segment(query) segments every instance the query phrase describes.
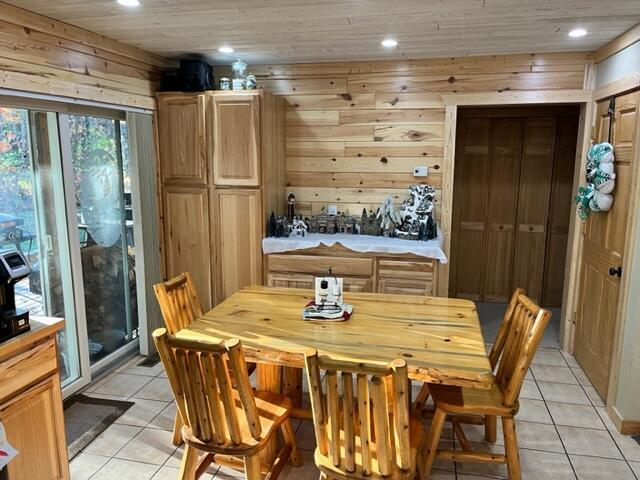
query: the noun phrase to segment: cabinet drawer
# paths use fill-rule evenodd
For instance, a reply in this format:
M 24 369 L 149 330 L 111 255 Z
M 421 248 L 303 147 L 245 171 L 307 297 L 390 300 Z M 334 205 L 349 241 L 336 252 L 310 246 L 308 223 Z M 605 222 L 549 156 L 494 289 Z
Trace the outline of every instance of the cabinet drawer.
M 380 278 L 378 284 L 378 293 L 426 296 L 433 296 L 434 292 L 434 282 L 430 281 L 418 281 L 411 279 Z
M 21 390 L 56 371 L 57 368 L 55 340 L 51 338 L 7 359 L 0 359 L 0 400 L 3 400 L 10 396 L 14 395 Z
M 302 274 L 269 273 L 267 277 L 267 282 L 268 286 L 278 287 L 311 289 L 315 289 L 315 276 Z M 343 277 L 344 285 L 344 290 L 350 292 L 372 292 L 372 280 L 369 278 L 355 278 Z
M 345 285 L 343 285 L 344 291 L 351 292 L 361 293 L 362 292 L 372 292 L 372 280 L 369 278 L 349 278 L 345 277 L 343 280 Z
M 268 256 L 268 268 L 270 272 L 305 273 L 315 276 L 319 276 L 323 275 L 331 268 L 333 274 L 337 276 L 353 276 L 368 277 L 372 276 L 373 268 L 373 260 L 366 258 L 355 258 L 323 256 L 291 255 L 282 255 L 274 254 Z
M 310 275 L 301 275 L 270 273 L 267 276 L 267 285 L 274 287 L 295 288 L 314 289 L 314 277 Z
M 384 260 L 380 259 L 378 266 L 378 274 L 379 278 L 392 278 L 407 279 L 409 278 L 418 280 L 433 281 L 434 277 L 435 261 L 427 261 L 423 262 L 417 261 L 408 261 Z

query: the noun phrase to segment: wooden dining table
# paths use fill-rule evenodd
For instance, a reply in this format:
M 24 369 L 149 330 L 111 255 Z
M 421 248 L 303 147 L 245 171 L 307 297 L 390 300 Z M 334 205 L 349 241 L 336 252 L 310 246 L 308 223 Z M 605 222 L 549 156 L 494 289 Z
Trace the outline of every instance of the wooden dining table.
M 193 339 L 240 339 L 248 362 L 257 362 L 257 388 L 289 395 L 297 408 L 293 416 L 307 417 L 300 408 L 302 401 L 302 369 L 304 365 L 304 352 L 311 347 L 317 349 L 320 354 L 339 359 L 385 365 L 396 359 L 405 359 L 410 379 L 425 382 L 484 389 L 490 388 L 492 373 L 474 302 L 460 299 L 371 293 L 344 293 L 345 302 L 353 306 L 353 313 L 347 321 L 338 322 L 302 320 L 301 315 L 306 304 L 315 298 L 313 290 L 252 286 L 240 290 L 222 302 L 177 334 L 179 337 Z

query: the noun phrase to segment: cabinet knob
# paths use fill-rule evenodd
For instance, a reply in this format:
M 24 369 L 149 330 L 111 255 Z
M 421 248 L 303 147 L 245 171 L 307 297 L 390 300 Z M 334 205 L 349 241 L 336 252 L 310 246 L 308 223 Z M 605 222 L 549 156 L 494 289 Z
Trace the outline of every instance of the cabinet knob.
M 609 272 L 610 276 L 614 276 L 621 277 L 622 273 L 622 266 L 618 266 L 617 268 L 613 267 L 610 267 Z

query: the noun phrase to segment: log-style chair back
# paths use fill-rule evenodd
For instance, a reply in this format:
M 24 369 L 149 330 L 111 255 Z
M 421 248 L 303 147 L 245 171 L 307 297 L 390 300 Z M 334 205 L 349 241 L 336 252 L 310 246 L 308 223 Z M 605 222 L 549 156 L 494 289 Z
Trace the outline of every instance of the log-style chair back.
M 166 370 L 167 376 L 175 398 L 178 410 L 192 434 L 198 441 L 223 448 L 236 446 L 247 440 L 242 434 L 248 432 L 256 441 L 261 438 L 262 430 L 257 407 L 247 371 L 242 346 L 238 339 L 216 342 L 211 342 L 180 339 L 168 334 L 166 329 L 158 329 L 152 335 Z M 242 405 L 241 409 L 236 408 L 238 401 Z
M 309 382 L 314 426 L 319 453 L 328 458 L 333 465 L 343 471 L 346 477 L 355 472 L 360 476 L 388 476 L 394 472 L 411 470 L 412 464 L 410 442 L 409 411 L 410 391 L 408 385 L 407 366 L 405 360 L 395 360 L 387 366 L 383 366 L 341 361 L 318 355 L 317 351 L 310 350 L 305 354 L 306 368 Z M 326 371 L 326 389 L 322 387 L 321 369 Z M 339 382 L 342 390 L 342 397 L 339 392 Z
M 519 295 L 526 295 L 526 291 L 521 288 L 516 288 L 512 296 L 495 340 L 490 353 L 489 357 L 492 370 L 495 370 L 505 345 L 510 325 L 514 315 Z
M 154 290 L 159 303 L 165 324 L 167 329 L 170 334 L 174 334 L 187 326 L 203 314 L 202 308 L 191 276 L 189 272 L 185 272 L 165 282 L 154 285 Z
M 512 316 L 505 334 L 504 344 L 495 376 L 498 384 L 501 388 L 504 397 L 503 404 L 508 407 L 512 406 L 517 402 L 526 373 L 533 359 L 551 315 L 550 311 L 543 309 L 522 293 L 517 294 Z

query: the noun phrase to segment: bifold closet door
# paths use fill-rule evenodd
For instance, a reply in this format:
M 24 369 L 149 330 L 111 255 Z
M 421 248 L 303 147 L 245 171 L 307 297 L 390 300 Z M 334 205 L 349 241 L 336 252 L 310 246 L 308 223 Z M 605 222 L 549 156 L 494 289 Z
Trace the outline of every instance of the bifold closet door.
M 455 260 L 452 264 L 452 295 L 476 301 L 481 300 L 483 279 L 483 256 L 485 237 L 485 228 L 491 154 L 490 150 L 491 124 L 489 119 L 462 119 L 462 128 L 458 129 L 458 148 L 455 181 L 455 191 L 458 195 L 455 199 L 453 217 L 452 250 Z
M 555 158 L 554 162 L 546 245 L 542 298 L 542 306 L 561 306 L 564 282 L 567 245 L 571 214 L 574 204 L 567 200 L 573 198 L 573 181 L 576 157 L 576 141 L 578 134 L 578 117 L 574 116 L 557 117 L 556 125 Z
M 545 251 L 554 159 L 556 128 L 556 118 L 527 118 L 524 124 L 524 138 L 517 213 L 517 225 L 513 275 L 513 285 L 524 288 L 530 298 L 537 302 L 541 300 L 544 267 Z
M 518 209 L 518 198 L 523 136 L 523 120 L 519 118 L 501 118 L 492 120 L 491 158 L 487 212 L 486 235 L 484 261 L 483 301 L 494 302 L 507 302 L 512 293 L 514 250 L 516 238 L 516 225 Z

